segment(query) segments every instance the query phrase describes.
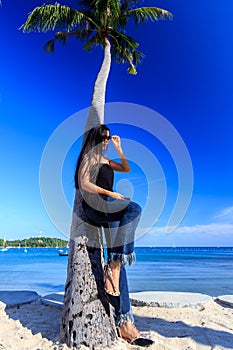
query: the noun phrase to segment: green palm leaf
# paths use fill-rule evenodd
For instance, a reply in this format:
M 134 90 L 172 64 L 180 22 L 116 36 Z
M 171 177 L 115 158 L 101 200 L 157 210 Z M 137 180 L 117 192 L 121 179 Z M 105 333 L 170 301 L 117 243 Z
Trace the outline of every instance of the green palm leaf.
M 164 20 L 165 19 L 171 19 L 173 18 L 172 14 L 168 11 L 160 8 L 152 7 L 143 7 L 134 9 L 128 11 L 126 15 L 128 17 L 133 17 L 136 24 L 143 23 L 144 23 L 148 20 L 154 21 L 158 21 L 160 19 Z
M 83 29 L 81 30 L 75 30 L 71 32 L 67 33 L 68 35 L 73 36 L 78 40 L 82 42 L 84 42 L 84 41 L 89 39 L 89 37 L 93 34 L 93 30 L 91 29 Z
M 55 35 L 54 39 L 48 41 L 44 46 L 44 50 L 50 53 L 54 53 L 55 40 L 56 41 L 58 41 L 65 45 L 69 37 L 69 36 L 73 36 L 78 40 L 82 42 L 86 40 L 92 35 L 93 31 L 91 30 L 73 30 L 75 31 L 67 32 L 57 32 Z
M 26 32 L 34 32 L 32 31 L 46 32 L 50 30 L 57 30 L 70 31 L 76 28 L 80 28 L 87 27 L 90 22 L 90 19 L 86 17 L 84 13 L 80 11 L 72 9 L 67 6 L 62 5 L 58 3 L 54 5 L 44 5 L 40 7 L 36 7 L 29 15 L 26 22 L 19 28 Z
M 99 34 L 95 34 L 97 35 L 92 36 L 86 43 L 83 47 L 86 51 L 91 51 L 94 46 L 99 45 L 104 46 L 103 42 L 100 37 Z
M 65 45 L 68 39 L 68 34 L 64 32 L 58 32 L 55 34 L 55 38 L 58 42 L 59 41 L 64 45 Z
M 45 51 L 50 53 L 54 53 L 55 40 L 53 39 L 49 40 L 44 46 L 44 49 Z
M 79 3 L 85 8 L 85 10 L 91 11 L 95 17 L 96 18 L 98 17 L 104 20 L 102 22 L 102 25 L 106 24 L 106 19 L 109 19 L 109 22 L 111 22 L 119 17 L 121 12 L 121 1 L 119 0 L 84 0 Z
M 112 40 L 112 54 L 115 59 L 117 63 L 123 63 L 128 62 L 130 65 L 128 72 L 130 74 L 137 74 L 137 72 L 135 66 L 141 62 L 144 56 L 142 52 L 136 49 L 139 45 L 134 39 L 127 35 L 119 31 L 113 30 L 111 30 L 110 36 Z
M 134 49 L 140 45 L 131 37 L 122 32 L 112 29 L 111 30 L 109 34 L 109 36 L 112 38 L 113 46 L 115 42 L 115 46 L 117 44 L 118 47 L 124 47 L 130 49 Z

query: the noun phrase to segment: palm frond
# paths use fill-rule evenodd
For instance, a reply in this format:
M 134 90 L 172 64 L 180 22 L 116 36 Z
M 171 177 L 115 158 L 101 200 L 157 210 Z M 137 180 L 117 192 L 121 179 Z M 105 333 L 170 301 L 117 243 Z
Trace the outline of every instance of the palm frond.
M 120 0 L 83 0 L 79 3 L 85 8 L 83 9 L 90 11 L 95 14 L 96 17 L 98 17 L 105 13 L 108 15 L 111 15 L 116 17 L 118 16 L 120 12 L 121 2 Z
M 128 0 L 124 0 L 121 4 L 121 13 L 128 12 L 129 8 L 129 1 Z
M 114 28 L 116 28 L 118 24 L 120 16 L 121 16 L 121 0 L 84 0 L 80 3 L 84 8 L 83 12 L 86 12 L 91 13 L 94 18 L 99 20 L 98 21 L 99 25 L 101 25 L 101 27 L 105 29 L 109 27 Z
M 49 40 L 44 46 L 44 51 L 45 51 L 49 53 L 54 53 L 55 40 L 53 39 Z
M 144 23 L 149 20 L 154 21 L 162 20 L 167 19 L 172 19 L 173 17 L 173 15 L 168 11 L 160 8 L 154 7 L 143 7 L 134 9 L 128 11 L 127 16 L 129 17 L 133 17 L 136 24 L 143 23 Z
M 121 13 L 121 1 L 119 0 L 110 0 L 108 3 L 108 10 L 107 14 L 108 14 L 107 22 L 107 26 L 111 26 L 112 28 L 116 28 L 119 22 L 119 20 Z
M 68 35 L 73 36 L 78 40 L 82 42 L 85 42 L 83 41 L 88 40 L 93 33 L 94 31 L 90 29 L 86 30 L 86 29 L 82 30 L 75 30 L 71 32 L 68 33 Z
M 44 50 L 49 53 L 54 53 L 55 42 L 56 40 L 60 42 L 64 45 L 65 45 L 69 37 L 69 36 L 73 36 L 78 40 L 82 42 L 90 37 L 90 36 L 93 32 L 92 31 L 80 30 L 73 30 L 75 31 L 67 32 L 57 32 L 54 37 L 54 38 L 48 41 L 44 46 Z
M 81 0 L 80 3 L 80 5 L 84 8 L 88 10 L 96 11 L 98 10 L 100 11 L 106 9 L 106 8 L 108 1 L 109 0 Z
M 139 64 L 142 60 L 144 56 L 142 52 L 140 52 L 137 48 L 139 44 L 132 38 L 121 32 L 120 31 L 112 30 L 110 34 L 111 39 L 112 43 L 112 54 L 115 59 L 117 63 L 123 63 L 128 62 L 130 65 L 128 72 L 130 74 L 137 74 L 136 68 L 135 65 Z
M 86 51 L 91 51 L 92 49 L 95 45 L 99 45 L 103 46 L 104 45 L 102 40 L 99 35 L 100 34 L 96 34 L 92 36 L 86 43 L 83 47 Z
M 145 56 L 141 51 L 137 50 L 133 50 L 132 53 L 132 62 L 136 65 L 140 64 Z
M 121 3 L 120 11 L 120 15 L 118 21 L 118 28 L 126 29 L 125 28 L 126 26 L 130 16 L 129 13 L 129 5 L 130 5 L 128 0 L 124 0 L 122 4 Z
M 131 37 L 120 31 L 113 29 L 112 28 L 109 34 L 113 41 L 113 46 L 114 44 L 120 47 L 128 48 L 129 49 L 134 49 L 140 45 Z
M 60 42 L 64 45 L 65 45 L 68 39 L 68 34 L 64 32 L 57 32 L 55 35 L 55 40 L 59 41 Z
M 34 9 L 29 15 L 26 21 L 20 28 L 25 32 L 34 32 L 32 31 L 46 32 L 50 30 L 57 30 L 70 31 L 76 28 L 81 27 L 88 26 L 89 20 L 81 11 L 76 10 L 64 5 L 58 4 L 60 3 L 55 3 L 55 5 L 43 5 Z

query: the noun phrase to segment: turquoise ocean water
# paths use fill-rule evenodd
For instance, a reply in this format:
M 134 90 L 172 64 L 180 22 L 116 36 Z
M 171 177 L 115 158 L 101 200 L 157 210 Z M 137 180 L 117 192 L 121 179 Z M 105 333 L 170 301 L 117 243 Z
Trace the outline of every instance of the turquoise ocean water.
M 135 265 L 127 268 L 128 274 L 130 292 L 143 291 L 172 291 L 195 292 L 204 293 L 212 296 L 216 296 L 226 294 L 233 294 L 233 248 L 157 248 L 136 248 L 137 261 Z M 68 257 L 63 257 L 59 256 L 56 248 L 27 248 L 27 253 L 25 253 L 23 248 L 10 248 L 8 251 L 0 252 L 0 290 L 33 290 L 43 295 L 53 292 L 63 291 L 66 278 L 66 272 Z

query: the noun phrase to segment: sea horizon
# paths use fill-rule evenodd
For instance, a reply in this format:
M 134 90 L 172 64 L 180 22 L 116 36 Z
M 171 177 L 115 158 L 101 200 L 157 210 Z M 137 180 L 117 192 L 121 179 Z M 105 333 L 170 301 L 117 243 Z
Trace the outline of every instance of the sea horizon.
M 135 248 L 233 248 L 233 245 L 199 245 L 201 246 L 197 245 L 135 245 Z M 61 248 L 66 246 L 60 246 L 52 247 L 48 246 L 44 247 L 38 246 L 33 247 L 31 246 L 26 246 L 29 248 Z M 23 246 L 17 247 L 19 246 L 6 246 L 9 248 L 24 248 Z M 21 240 L 23 241 L 28 239 L 29 238 L 25 238 Z M 13 241 L 13 238 L 12 240 L 8 240 L 8 242 L 11 241 Z M 69 243 L 69 240 L 67 240 L 67 243 Z M 3 247 L 1 246 L 0 246 L 1 249 Z

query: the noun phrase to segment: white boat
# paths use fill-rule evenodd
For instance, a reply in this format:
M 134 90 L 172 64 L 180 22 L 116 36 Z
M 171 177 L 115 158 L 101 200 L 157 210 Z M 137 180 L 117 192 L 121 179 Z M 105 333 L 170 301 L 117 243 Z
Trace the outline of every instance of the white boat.
M 9 247 L 6 246 L 6 239 L 4 238 L 3 242 L 3 246 L 0 250 L 2 252 L 8 251 Z
M 8 247 L 4 247 L 0 249 L 1 253 L 2 252 L 8 251 L 9 248 Z
M 68 249 L 58 249 L 57 251 L 60 257 L 61 256 L 68 256 L 69 252 Z

